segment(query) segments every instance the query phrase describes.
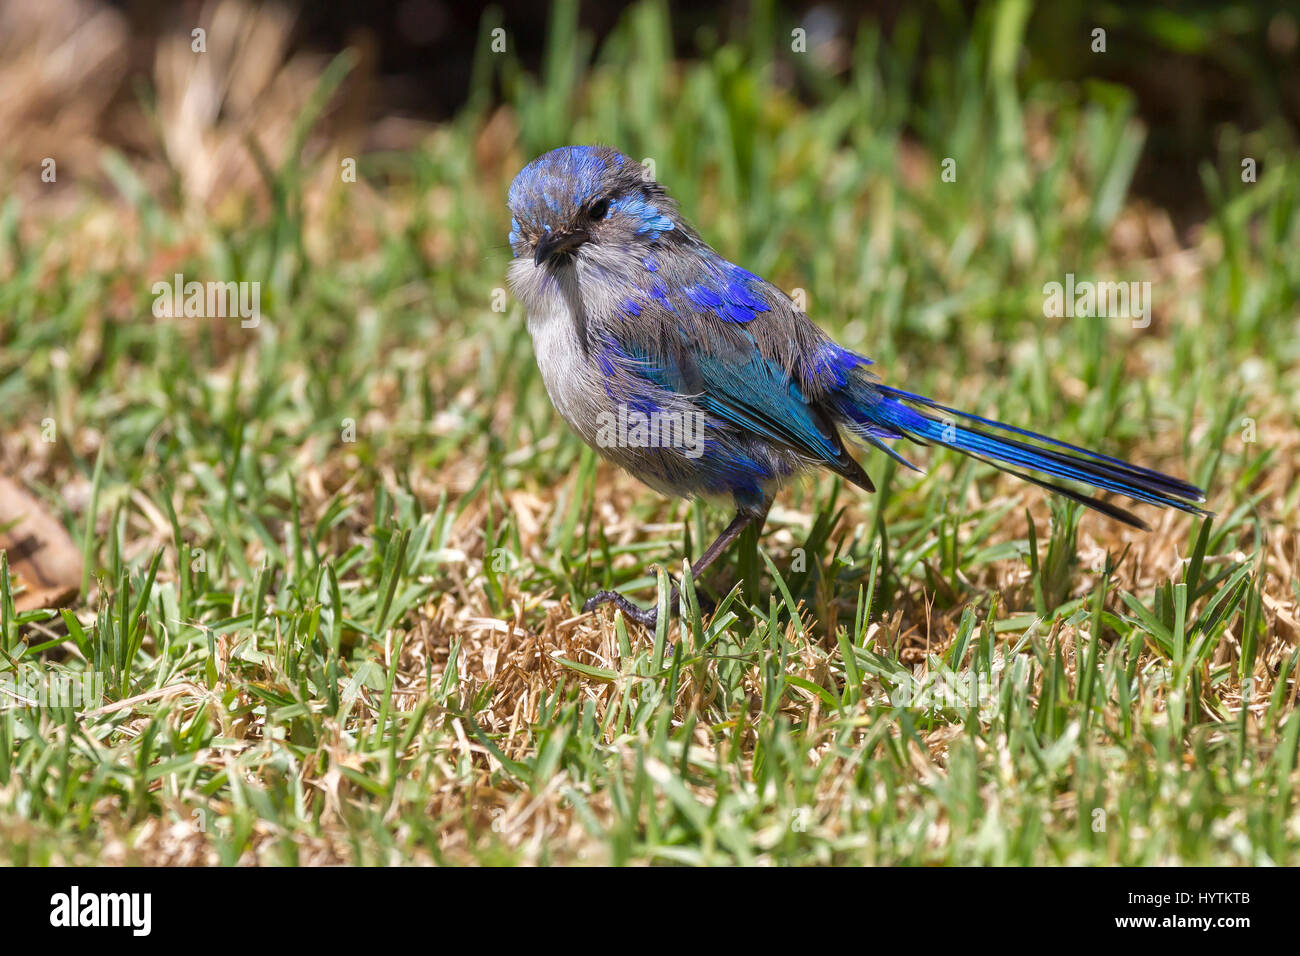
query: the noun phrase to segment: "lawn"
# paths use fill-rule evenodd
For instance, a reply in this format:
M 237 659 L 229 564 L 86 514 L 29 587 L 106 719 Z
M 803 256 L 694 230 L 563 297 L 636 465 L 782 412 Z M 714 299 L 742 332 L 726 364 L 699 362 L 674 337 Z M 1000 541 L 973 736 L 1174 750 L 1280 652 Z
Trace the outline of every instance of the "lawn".
M 101 694 L 83 706 L 0 704 L 0 861 L 8 863 L 1300 864 L 1297 684 L 1300 421 L 1300 149 L 1285 126 L 1219 130 L 1199 181 L 1207 216 L 1187 228 L 1129 187 L 1149 138 L 1126 88 L 1023 75 L 1020 3 L 982 5 L 959 57 L 924 57 L 902 32 L 863 27 L 849 46 L 790 51 L 790 24 L 761 4 L 747 34 L 702 36 L 692 58 L 674 58 L 664 5 L 637 4 L 599 45 L 577 29 L 572 6 L 556 6 L 540 71 L 492 48 L 497 19 L 484 18 L 468 103 L 400 149 L 360 130 L 348 106 L 365 62 L 355 54 L 287 64 L 283 108 L 273 119 L 237 102 L 180 135 L 188 39 L 160 59 L 156 82 L 138 95 L 139 146 L 70 142 L 56 185 L 40 183 L 38 158 L 5 171 L 17 186 L 0 205 L 0 461 L 72 536 L 85 574 L 68 606 L 20 611 L 25 586 L 0 563 L 0 675 L 34 675 L 47 685 L 93 677 Z M 920 475 L 863 451 L 875 496 L 826 475 L 783 493 L 760 540 L 748 535 L 703 578 L 714 611 L 688 588 L 681 614 L 649 635 L 611 611 L 580 613 L 591 591 L 614 586 L 650 603 L 731 517 L 704 504 L 665 500 L 601 460 L 560 421 L 543 388 L 520 306 L 505 289 L 508 184 L 522 164 L 553 146 L 594 141 L 646 160 L 716 250 L 804 299 L 809 315 L 846 346 L 872 356 L 885 382 L 1184 477 L 1207 488 L 1211 520 L 1140 508 L 1152 530 L 1135 531 L 946 451 L 919 449 Z M 159 317 L 155 284 L 186 280 L 260 283 L 260 319 Z M 1075 280 L 1151 283 L 1146 316 L 1048 315 L 1046 284 Z

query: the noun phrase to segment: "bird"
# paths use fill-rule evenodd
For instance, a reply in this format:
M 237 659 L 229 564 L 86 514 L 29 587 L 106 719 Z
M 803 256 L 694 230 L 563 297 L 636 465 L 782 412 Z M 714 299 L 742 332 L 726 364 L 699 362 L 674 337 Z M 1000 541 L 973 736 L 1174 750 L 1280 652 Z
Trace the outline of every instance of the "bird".
M 749 526 L 762 528 L 778 490 L 801 474 L 822 466 L 869 493 L 876 489 L 850 447 L 876 448 L 907 468 L 919 470 L 896 445 L 938 445 L 971 456 L 1136 528 L 1148 528 L 1136 514 L 1087 491 L 1106 492 L 1204 517 L 1205 491 L 1183 480 L 1038 433 L 941 404 L 934 399 L 883 382 L 869 358 L 834 341 L 800 310 L 783 290 L 718 254 L 681 215 L 678 205 L 642 164 L 607 145 L 574 145 L 555 148 L 523 166 L 508 190 L 511 259 L 506 280 L 522 305 L 544 386 L 557 412 L 589 446 L 663 495 L 720 503 L 735 511 L 729 524 L 689 568 L 694 580 Z M 642 608 L 615 590 L 600 590 L 584 603 L 584 613 L 610 602 L 639 624 L 654 629 L 657 608 Z

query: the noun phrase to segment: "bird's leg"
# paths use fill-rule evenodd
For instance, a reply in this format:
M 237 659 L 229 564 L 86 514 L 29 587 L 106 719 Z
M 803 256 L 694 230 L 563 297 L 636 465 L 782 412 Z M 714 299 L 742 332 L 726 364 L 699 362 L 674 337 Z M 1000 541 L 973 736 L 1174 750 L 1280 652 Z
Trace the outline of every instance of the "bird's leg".
M 757 521 L 760 532 L 767 515 L 767 508 L 760 512 L 738 510 L 730 523 L 710 545 L 691 569 L 692 581 L 697 580 L 702 572 L 711 565 L 747 526 Z M 648 608 L 641 608 L 616 591 L 610 590 L 600 590 L 583 604 L 583 613 L 589 612 L 606 603 L 612 603 L 622 611 L 625 616 L 650 630 L 654 630 L 657 619 L 657 604 Z M 670 610 L 677 601 L 679 592 L 676 582 L 672 582 L 668 605 Z

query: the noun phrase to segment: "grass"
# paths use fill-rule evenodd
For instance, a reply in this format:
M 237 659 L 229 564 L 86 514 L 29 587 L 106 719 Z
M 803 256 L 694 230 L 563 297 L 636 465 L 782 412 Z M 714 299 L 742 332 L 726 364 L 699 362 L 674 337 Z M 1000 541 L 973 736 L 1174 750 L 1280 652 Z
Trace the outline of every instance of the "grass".
M 0 208 L 0 377 L 6 472 L 21 476 L 84 545 L 88 581 L 73 608 L 15 613 L 9 575 L 0 572 L 0 667 L 103 677 L 101 706 L 0 709 L 0 859 L 8 863 L 1299 863 L 1296 679 L 1300 584 L 1296 566 L 1300 163 L 1284 131 L 1224 132 L 1202 182 L 1213 215 L 1185 241 L 1127 188 L 1145 138 L 1127 90 L 1019 82 L 1016 4 L 981 7 L 961 57 L 926 59 L 864 27 L 838 75 L 816 57 L 771 52 L 786 24 L 761 6 L 746 39 L 706 43 L 696 60 L 674 61 L 663 6 L 640 4 L 598 49 L 578 33 L 572 5 L 558 5 L 540 75 L 489 51 L 489 14 L 467 109 L 412 150 L 361 155 L 359 183 L 341 182 L 337 156 L 310 131 L 353 61 L 328 66 L 281 155 L 261 160 L 262 187 L 200 211 L 123 152 L 103 151 L 97 176 L 63 188 L 60 201 L 11 197 Z M 506 186 L 524 161 L 557 144 L 599 140 L 645 158 L 722 254 L 807 297 L 808 312 L 843 343 L 873 356 L 887 381 L 1185 476 L 1209 488 L 1214 520 L 1151 513 L 1146 535 L 1046 500 L 1041 491 L 942 452 L 926 453 L 926 475 L 903 474 L 877 452 L 863 458 L 880 491 L 870 498 L 825 476 L 784 493 L 761 540 L 747 536 L 706 579 L 714 614 L 687 588 L 682 619 L 647 636 L 612 614 L 575 611 L 594 588 L 615 585 L 649 602 L 729 517 L 700 505 L 663 500 L 603 463 L 564 427 L 544 394 L 519 305 L 504 295 Z M 153 318 L 151 286 L 173 276 L 262 281 L 263 321 Z M 1066 275 L 1152 283 L 1153 321 L 1044 317 L 1043 286 Z M 1242 153 L 1259 158 L 1259 182 L 1240 182 Z M 56 420 L 58 441 L 40 441 L 44 419 Z M 809 91 L 796 99 L 781 70 Z

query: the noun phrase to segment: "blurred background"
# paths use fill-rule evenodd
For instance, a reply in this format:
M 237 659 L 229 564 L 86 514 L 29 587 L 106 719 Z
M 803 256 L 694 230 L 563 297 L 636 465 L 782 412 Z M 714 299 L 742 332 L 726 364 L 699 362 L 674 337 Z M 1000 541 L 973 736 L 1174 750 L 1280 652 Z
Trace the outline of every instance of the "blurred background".
M 482 108 L 502 102 L 524 73 L 538 73 L 547 61 L 552 11 L 546 4 L 520 1 L 481 5 L 425 0 L 284 4 L 72 0 L 0 2 L 0 119 L 10 133 L 4 152 L 27 159 L 50 152 L 52 142 L 73 153 L 72 170 L 94 169 L 94 155 L 75 147 L 94 141 L 144 155 L 157 151 L 160 130 L 148 123 L 142 102 L 197 112 L 195 123 L 247 108 L 263 96 L 302 97 L 321 59 L 350 47 L 358 56 L 346 118 L 365 149 L 410 147 L 431 123 L 448 120 L 470 105 Z M 1001 6 L 1000 21 L 1023 33 L 1012 66 L 1021 82 L 1057 81 L 1087 97 L 1129 97 L 1150 134 L 1133 179 L 1135 190 L 1167 207 L 1181 224 L 1205 213 L 1197 165 L 1213 156 L 1216 129 L 1227 122 L 1245 129 L 1283 123 L 1294 133 L 1300 120 L 1300 18 L 1294 2 L 1083 2 L 980 4 L 972 0 L 756 3 L 667 3 L 663 51 L 676 57 L 711 57 L 746 49 L 771 55 L 773 87 L 805 101 L 815 99 L 821 85 L 851 73 L 860 26 L 865 25 L 905 63 L 953 64 L 963 58 L 973 30 L 990 27 L 990 9 Z M 188 75 L 169 48 L 195 25 L 207 21 L 237 23 L 249 45 L 214 39 L 217 65 L 205 75 Z M 565 52 L 580 62 L 624 22 L 630 3 L 561 4 L 561 18 L 572 20 L 579 47 Z M 502 66 L 490 70 L 481 59 L 478 39 L 495 26 L 509 26 L 509 42 Z M 802 58 L 777 41 L 802 26 L 813 55 Z M 1097 27 L 1105 30 L 1107 52 L 1098 56 L 1085 41 Z M 927 81 L 926 70 L 912 69 L 908 81 L 913 94 Z M 282 101 L 256 104 L 265 115 L 289 107 Z M 203 91 L 188 88 L 202 82 L 216 85 Z

